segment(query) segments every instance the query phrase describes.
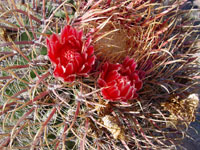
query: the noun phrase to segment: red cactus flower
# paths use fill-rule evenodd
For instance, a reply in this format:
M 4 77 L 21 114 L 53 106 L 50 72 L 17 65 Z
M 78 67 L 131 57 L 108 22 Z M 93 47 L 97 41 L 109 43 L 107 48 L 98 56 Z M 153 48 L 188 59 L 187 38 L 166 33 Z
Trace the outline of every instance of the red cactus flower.
M 136 91 L 140 90 L 142 87 L 142 82 L 139 77 L 138 75 L 138 71 L 135 70 L 137 65 L 136 64 L 132 58 L 126 57 L 122 65 L 120 64 L 111 64 L 107 62 L 103 65 L 101 74 L 98 80 L 98 83 L 100 87 L 104 87 L 101 92 L 103 97 L 111 101 L 125 101 L 125 102 L 129 100 L 137 97 L 137 95 Z
M 74 28 L 68 25 L 63 30 L 60 35 L 53 34 L 50 38 L 47 39 L 48 55 L 51 61 L 54 65 L 55 66 L 54 75 L 55 77 L 59 77 L 63 79 L 63 80 L 67 82 L 71 82 L 75 80 L 76 75 L 84 76 L 88 76 L 89 71 L 91 70 L 96 58 L 94 54 L 94 50 L 93 46 L 90 46 L 91 40 L 91 38 L 88 38 L 85 42 L 85 44 L 82 40 L 83 31 L 78 31 Z

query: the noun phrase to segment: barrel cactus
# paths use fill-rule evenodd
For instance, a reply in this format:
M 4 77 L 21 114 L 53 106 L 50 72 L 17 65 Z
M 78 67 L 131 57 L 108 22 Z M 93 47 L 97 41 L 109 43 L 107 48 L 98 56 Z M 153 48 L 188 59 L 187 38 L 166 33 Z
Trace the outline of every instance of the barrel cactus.
M 200 73 L 197 54 L 199 50 L 198 44 L 197 27 L 193 25 L 194 19 L 190 17 L 191 11 L 182 9 L 189 2 L 176 0 L 169 1 L 155 0 L 140 0 L 136 1 L 124 0 L 73 0 L 35 1 L 30 2 L 9 0 L 0 2 L 1 14 L 0 35 L 0 61 L 1 65 L 0 80 L 1 93 L 0 108 L 1 119 L 0 124 L 0 149 L 6 148 L 13 149 L 93 149 L 175 149 L 186 135 L 187 130 L 191 122 L 195 121 L 195 117 L 199 101 L 197 94 Z

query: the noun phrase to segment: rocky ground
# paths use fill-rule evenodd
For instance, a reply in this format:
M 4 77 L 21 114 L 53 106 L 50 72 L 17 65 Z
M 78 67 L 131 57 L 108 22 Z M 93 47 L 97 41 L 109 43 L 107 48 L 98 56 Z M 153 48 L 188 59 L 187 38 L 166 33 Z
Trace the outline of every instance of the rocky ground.
M 182 145 L 183 147 L 177 149 L 196 150 L 200 150 L 200 103 L 199 105 L 198 112 L 196 117 L 196 121 L 192 123 L 191 122 L 191 127 L 188 131 L 188 135 L 191 137 L 187 137 L 183 140 Z M 191 17 L 195 19 L 195 25 L 196 25 L 200 27 L 200 10 L 197 9 L 200 9 L 200 0 L 188 0 L 188 5 L 187 5 L 182 9 L 194 9 L 198 10 L 194 12 Z M 198 55 L 199 59 L 199 64 L 200 62 L 200 52 Z M 199 87 L 199 99 L 200 97 L 200 85 Z M 200 46 L 200 40 L 198 46 L 199 48 Z M 198 33 L 199 35 L 200 33 L 200 32 Z

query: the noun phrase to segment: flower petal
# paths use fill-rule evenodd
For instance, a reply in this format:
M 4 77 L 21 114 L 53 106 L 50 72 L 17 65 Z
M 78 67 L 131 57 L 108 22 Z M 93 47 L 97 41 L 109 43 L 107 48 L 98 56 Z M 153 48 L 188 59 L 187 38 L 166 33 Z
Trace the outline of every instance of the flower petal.
M 92 55 L 94 52 L 94 48 L 95 47 L 91 46 L 87 49 L 87 52 L 86 52 L 88 55 L 88 57 Z
M 90 66 L 94 65 L 96 57 L 94 56 L 90 57 L 87 61 L 87 64 Z
M 63 77 L 63 74 L 64 72 L 62 67 L 60 63 L 59 65 L 57 65 L 54 71 L 54 76 L 59 77 Z
M 130 84 L 126 84 L 121 91 L 121 95 L 122 97 L 126 97 L 126 95 L 129 90 L 130 88 L 131 90 L 131 88 Z
M 114 100 L 118 99 L 120 95 L 120 91 L 115 87 L 108 87 L 110 88 L 106 88 L 102 90 L 102 93 L 105 98 L 106 96 L 106 99 L 113 100 Z
M 68 76 L 64 78 L 64 81 L 67 82 L 73 82 L 75 79 L 75 75 L 70 75 L 72 76 Z
M 80 72 L 80 74 L 85 74 L 89 72 L 92 68 L 92 67 L 87 65 L 83 65 L 84 67 Z
M 78 32 L 77 38 L 80 42 L 82 39 L 83 33 L 82 29 L 80 32 Z
M 61 41 L 63 42 L 64 42 L 68 39 L 67 38 L 69 35 L 70 26 L 65 26 L 61 33 Z M 63 41 L 63 40 L 64 40 L 65 41 Z
M 97 83 L 98 83 L 100 87 L 104 87 L 108 85 L 107 84 L 103 79 L 99 78 L 97 81 Z
M 72 63 L 68 63 L 66 67 L 65 66 L 66 70 L 66 74 L 69 75 L 73 74 L 74 72 L 74 67 Z
M 141 80 L 139 80 L 139 81 L 135 83 L 135 87 L 137 90 L 137 91 L 141 89 L 143 84 Z
M 108 82 L 108 83 L 114 80 L 116 80 L 120 77 L 120 73 L 119 75 L 118 71 L 114 70 L 114 71 L 108 73 L 106 77 L 105 78 L 106 82 Z
M 119 99 L 120 93 L 121 92 L 117 89 L 112 89 L 114 90 L 109 90 L 110 99 L 116 100 L 114 99 Z
M 130 87 L 132 88 L 129 88 L 125 96 L 126 100 L 129 100 L 133 98 L 135 91 L 134 87 Z

